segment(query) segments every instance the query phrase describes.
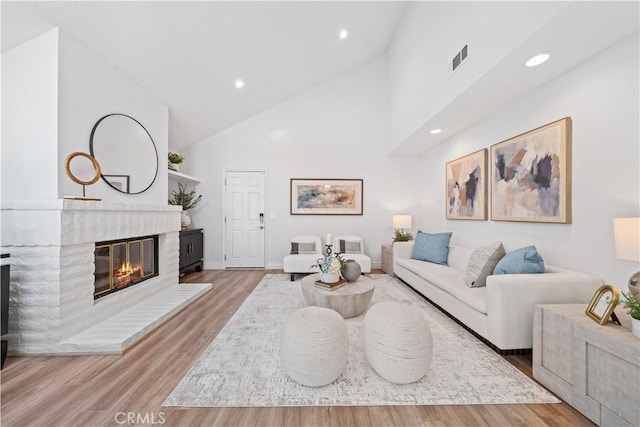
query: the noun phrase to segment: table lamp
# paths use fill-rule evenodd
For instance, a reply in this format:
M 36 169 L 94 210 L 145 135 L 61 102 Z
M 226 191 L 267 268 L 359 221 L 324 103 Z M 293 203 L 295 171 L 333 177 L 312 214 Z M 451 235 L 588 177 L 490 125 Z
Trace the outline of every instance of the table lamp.
M 614 228 L 614 235 L 616 251 L 616 257 L 620 259 L 635 261 L 640 263 L 640 218 L 613 218 Z M 629 279 L 628 286 L 630 293 L 634 295 L 640 295 L 640 271 L 636 271 Z
M 412 216 L 410 215 L 404 214 L 400 214 L 398 215 L 393 215 L 393 227 L 394 229 L 403 231 L 405 229 L 410 229 L 412 225 Z

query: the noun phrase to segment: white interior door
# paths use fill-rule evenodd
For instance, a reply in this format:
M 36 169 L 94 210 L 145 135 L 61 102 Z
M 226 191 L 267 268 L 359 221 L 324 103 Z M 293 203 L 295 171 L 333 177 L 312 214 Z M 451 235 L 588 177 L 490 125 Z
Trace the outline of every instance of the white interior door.
M 236 172 L 226 171 L 225 176 L 225 267 L 265 268 L 264 252 L 264 172 Z

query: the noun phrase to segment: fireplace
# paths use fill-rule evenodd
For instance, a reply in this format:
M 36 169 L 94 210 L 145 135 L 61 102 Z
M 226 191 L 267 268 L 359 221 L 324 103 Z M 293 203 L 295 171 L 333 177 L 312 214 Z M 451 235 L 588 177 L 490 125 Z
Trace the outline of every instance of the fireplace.
M 148 236 L 96 243 L 95 247 L 94 300 L 142 282 L 158 275 L 158 235 Z

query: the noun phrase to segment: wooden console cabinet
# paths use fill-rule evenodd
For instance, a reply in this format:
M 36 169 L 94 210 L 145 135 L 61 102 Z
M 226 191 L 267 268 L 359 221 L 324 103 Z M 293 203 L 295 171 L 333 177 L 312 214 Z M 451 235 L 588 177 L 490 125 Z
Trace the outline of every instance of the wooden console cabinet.
M 180 243 L 180 249 L 179 272 L 182 273 L 195 268 L 196 271 L 202 271 L 203 267 L 203 243 L 204 229 L 188 229 L 180 231 L 179 237 Z
M 615 311 L 623 326 L 610 322 L 605 325 L 599 325 L 585 314 L 586 304 L 536 305 L 534 313 L 533 350 L 533 377 L 599 426 L 640 426 L 640 339 L 631 334 L 631 319 L 619 305 Z

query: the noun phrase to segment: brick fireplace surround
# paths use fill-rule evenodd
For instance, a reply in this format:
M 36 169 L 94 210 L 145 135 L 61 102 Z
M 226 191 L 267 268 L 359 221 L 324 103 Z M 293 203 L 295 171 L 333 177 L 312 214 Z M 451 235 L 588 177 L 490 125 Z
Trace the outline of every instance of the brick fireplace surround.
M 17 354 L 92 353 L 118 353 L 211 288 L 211 284 L 197 285 L 178 285 L 180 207 L 72 200 L 2 201 L 1 240 L 2 252 L 11 254 L 11 286 L 9 296 L 9 352 Z M 94 301 L 94 256 L 95 242 L 106 241 L 158 234 L 158 276 Z M 105 330 L 112 330 L 116 343 L 111 337 L 99 336 Z

